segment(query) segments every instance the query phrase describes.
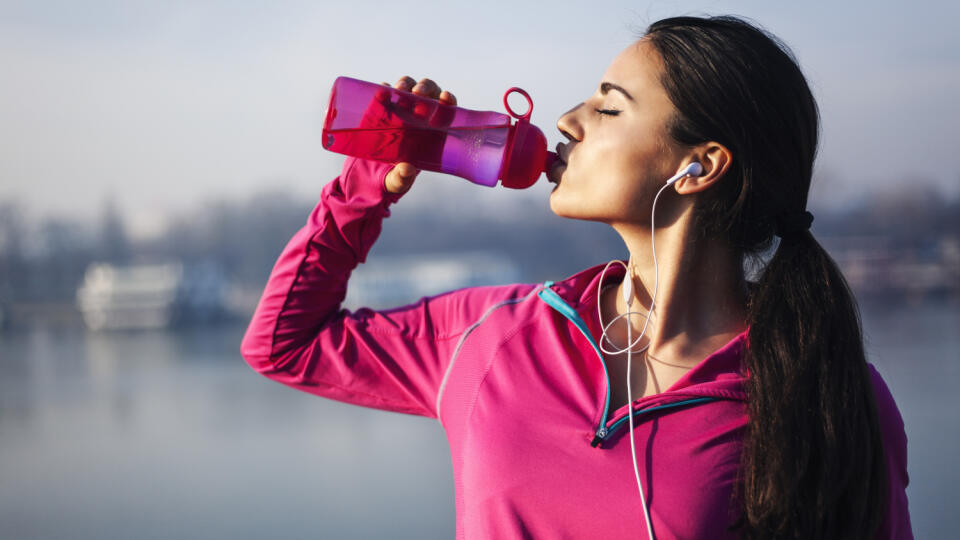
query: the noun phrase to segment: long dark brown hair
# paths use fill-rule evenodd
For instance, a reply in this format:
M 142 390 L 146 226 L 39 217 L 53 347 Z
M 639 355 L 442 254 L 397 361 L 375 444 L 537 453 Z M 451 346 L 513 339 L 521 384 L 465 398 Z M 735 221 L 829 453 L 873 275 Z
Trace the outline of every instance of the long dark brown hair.
M 803 224 L 819 133 L 819 114 L 816 102 L 791 50 L 773 35 L 740 18 L 727 16 L 706 18 L 680 17 L 653 22 L 644 34 L 664 59 L 665 69 L 661 81 L 678 112 L 668 129 L 678 143 L 692 145 L 714 140 L 729 148 L 734 158 L 726 176 L 697 200 L 694 212 L 697 232 L 729 243 L 743 260 L 771 250 L 778 232 L 783 237 L 750 289 L 748 345 L 744 353 L 747 382 L 749 420 L 744 441 L 740 481 L 735 494 L 741 516 L 731 526 L 744 538 L 871 538 L 885 515 L 887 479 L 878 413 L 864 353 L 860 320 L 855 300 L 839 268 Z

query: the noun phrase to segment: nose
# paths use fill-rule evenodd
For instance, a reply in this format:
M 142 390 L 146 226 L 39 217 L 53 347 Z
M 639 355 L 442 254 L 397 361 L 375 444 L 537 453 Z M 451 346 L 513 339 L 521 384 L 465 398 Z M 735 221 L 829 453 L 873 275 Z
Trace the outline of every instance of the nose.
M 577 116 L 579 109 L 585 104 L 581 103 L 564 113 L 558 120 L 557 129 L 569 140 L 581 140 L 582 136 L 582 127 Z

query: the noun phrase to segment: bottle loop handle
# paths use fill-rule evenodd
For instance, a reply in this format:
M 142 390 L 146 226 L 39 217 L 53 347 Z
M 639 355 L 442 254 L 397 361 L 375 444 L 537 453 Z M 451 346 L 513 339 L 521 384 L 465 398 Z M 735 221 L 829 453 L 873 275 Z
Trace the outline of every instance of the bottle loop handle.
M 533 107 L 532 99 L 526 91 L 518 87 L 512 87 L 505 92 L 503 100 L 505 107 L 511 116 L 521 121 L 529 121 Z M 527 111 L 522 115 L 517 114 L 510 106 L 508 102 L 508 96 L 513 92 L 519 93 L 526 98 L 529 107 Z

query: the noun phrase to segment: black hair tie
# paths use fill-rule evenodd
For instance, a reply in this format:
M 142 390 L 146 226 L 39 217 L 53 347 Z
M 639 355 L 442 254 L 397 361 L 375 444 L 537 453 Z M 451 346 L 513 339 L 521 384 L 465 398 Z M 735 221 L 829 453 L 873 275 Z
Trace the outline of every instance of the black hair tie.
M 807 210 L 799 214 L 795 214 L 789 218 L 782 218 L 777 221 L 775 231 L 775 235 L 783 239 L 795 238 L 803 235 L 810 227 L 815 217 Z

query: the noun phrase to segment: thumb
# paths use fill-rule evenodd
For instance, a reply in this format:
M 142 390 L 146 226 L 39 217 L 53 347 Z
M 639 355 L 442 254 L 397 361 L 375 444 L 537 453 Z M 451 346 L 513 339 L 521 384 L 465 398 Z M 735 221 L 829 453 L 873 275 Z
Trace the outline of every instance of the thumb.
M 388 173 L 385 178 L 385 187 L 389 193 L 404 193 L 411 188 L 420 170 L 409 163 L 402 162 L 395 165 Z

